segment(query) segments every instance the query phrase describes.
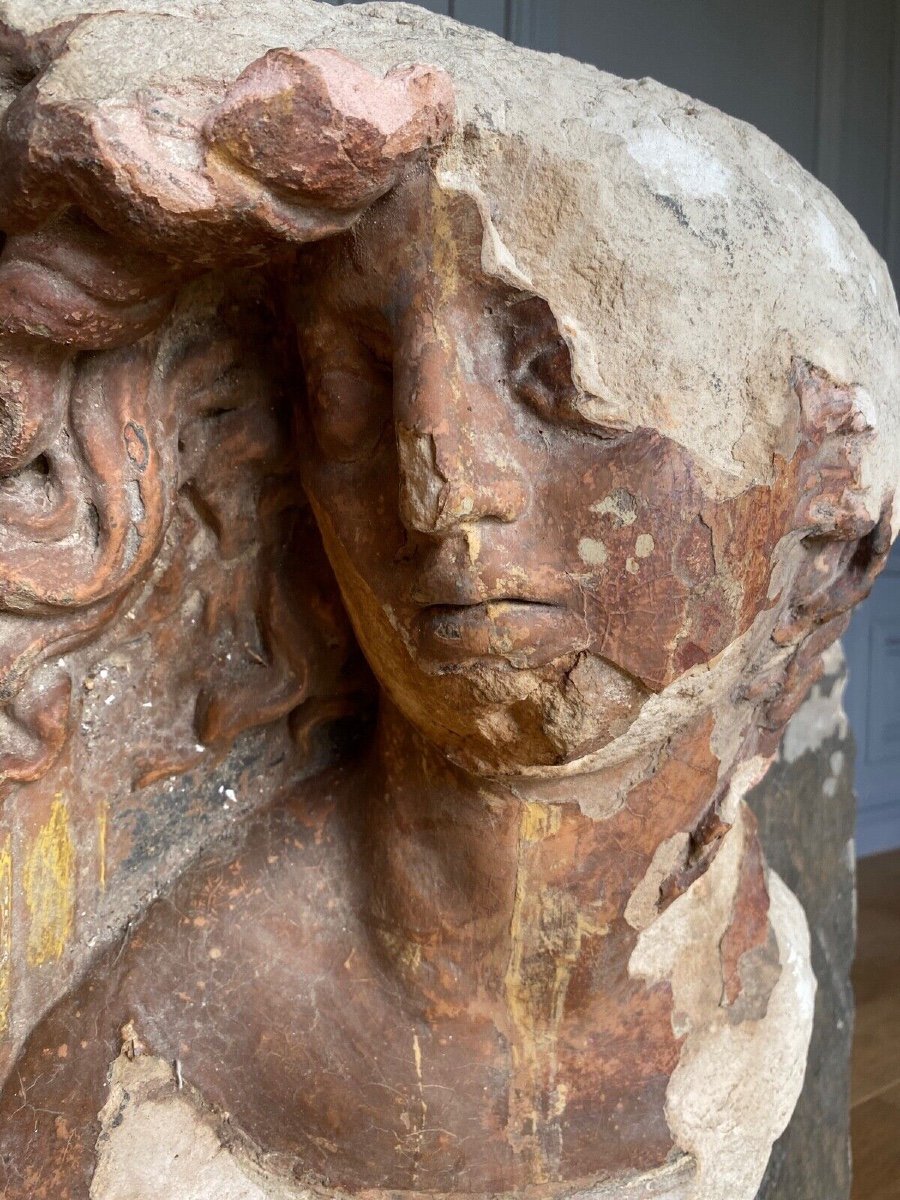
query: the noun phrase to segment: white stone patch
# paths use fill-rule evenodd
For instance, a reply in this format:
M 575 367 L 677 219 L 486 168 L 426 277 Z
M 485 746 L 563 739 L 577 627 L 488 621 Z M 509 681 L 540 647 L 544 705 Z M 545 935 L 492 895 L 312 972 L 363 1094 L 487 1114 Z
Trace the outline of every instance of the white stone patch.
M 654 540 L 651 534 L 639 534 L 636 540 L 635 547 L 635 553 L 638 558 L 646 558 L 652 553 L 655 547 Z
M 855 872 L 856 860 L 856 845 L 855 838 L 851 837 L 847 842 L 844 849 L 844 856 L 845 864 L 851 872 Z
M 578 547 L 579 555 L 584 562 L 593 566 L 603 565 L 607 561 L 608 555 L 607 550 L 603 542 L 593 538 L 584 537 L 580 539 Z
M 100 1114 L 102 1128 L 98 1143 L 98 1159 L 89 1194 L 92 1200 L 313 1200 L 309 1190 L 262 1167 L 238 1147 L 224 1147 L 217 1131 L 217 1119 L 203 1108 L 199 1098 L 184 1081 L 178 1068 L 146 1054 L 130 1060 L 124 1053 L 113 1063 L 108 1100 Z
M 872 430 L 877 427 L 878 421 L 876 408 L 871 395 L 865 388 L 857 386 L 854 390 L 854 401 L 856 410 L 863 418 L 865 430 Z
M 717 974 L 712 961 L 730 917 L 743 841 L 741 820 L 729 831 L 710 870 L 640 935 L 628 969 L 632 975 L 653 982 L 671 982 L 678 1025 L 686 1034 L 680 1060 L 667 1089 L 666 1116 L 677 1145 L 696 1159 L 699 1172 L 689 1200 L 755 1200 L 774 1143 L 787 1125 L 802 1088 L 812 1027 L 816 985 L 810 964 L 809 930 L 800 904 L 778 876 L 769 871 L 770 922 L 777 941 L 782 972 L 770 996 L 766 1015 L 761 1020 L 730 1024 L 715 995 Z
M 522 271 L 513 254 L 500 235 L 492 216 L 490 203 L 481 188 L 477 186 L 469 176 L 447 167 L 446 162 L 437 166 L 436 174 L 443 188 L 451 192 L 459 192 L 468 196 L 478 209 L 482 221 L 483 233 L 481 252 L 482 266 L 487 276 L 502 279 L 514 286 L 528 288 L 532 285 L 529 276 Z
M 658 846 L 647 872 L 630 896 L 624 912 L 625 919 L 630 926 L 639 931 L 647 927 L 656 919 L 661 885 L 678 866 L 686 861 L 690 843 L 690 835 L 686 832 L 680 832 L 665 840 Z
M 732 773 L 728 791 L 720 806 L 720 812 L 723 822 L 733 825 L 737 818 L 739 804 L 751 789 L 759 783 L 768 771 L 771 761 L 768 757 L 757 755 L 739 763 Z
M 816 209 L 815 230 L 818 242 L 825 254 L 828 262 L 832 269 L 839 274 L 848 274 L 850 269 L 850 264 L 846 255 L 836 228 L 827 216 L 821 209 Z
M 633 138 L 625 142 L 629 155 L 642 166 L 653 186 L 673 191 L 678 195 L 702 199 L 714 196 L 725 196 L 729 190 L 730 172 L 712 152 L 703 147 L 695 140 L 690 142 L 680 137 L 665 126 L 661 124 L 650 128 L 644 128 Z
M 843 751 L 835 751 L 830 756 L 829 763 L 832 776 L 825 780 L 823 787 L 823 791 L 826 796 L 830 798 L 836 795 L 840 775 L 844 765 L 845 757 Z
M 844 669 L 845 663 L 845 658 L 842 645 L 839 641 L 834 641 L 822 652 L 822 660 L 826 675 L 835 675 L 839 673 Z

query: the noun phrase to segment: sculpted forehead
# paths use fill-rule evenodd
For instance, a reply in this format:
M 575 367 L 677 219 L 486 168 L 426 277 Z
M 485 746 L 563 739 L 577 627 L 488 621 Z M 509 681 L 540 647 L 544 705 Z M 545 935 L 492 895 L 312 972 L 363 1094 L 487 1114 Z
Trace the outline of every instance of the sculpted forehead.
M 314 300 L 323 291 L 334 302 L 347 309 L 368 304 L 397 308 L 426 293 L 435 297 L 454 291 L 461 281 L 487 289 L 499 282 L 484 270 L 482 259 L 483 224 L 477 207 L 468 195 L 442 189 L 428 171 L 416 170 L 361 218 L 350 234 L 311 249 L 308 257 L 312 262 L 307 285 Z

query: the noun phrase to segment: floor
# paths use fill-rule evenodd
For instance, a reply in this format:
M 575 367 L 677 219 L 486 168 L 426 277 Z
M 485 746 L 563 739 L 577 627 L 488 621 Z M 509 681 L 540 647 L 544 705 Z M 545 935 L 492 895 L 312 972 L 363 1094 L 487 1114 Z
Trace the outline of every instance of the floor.
M 858 948 L 854 976 L 857 1008 L 854 1047 L 851 1120 L 854 1164 L 853 1200 L 900 1200 L 900 851 L 861 860 L 859 867 L 859 909 Z

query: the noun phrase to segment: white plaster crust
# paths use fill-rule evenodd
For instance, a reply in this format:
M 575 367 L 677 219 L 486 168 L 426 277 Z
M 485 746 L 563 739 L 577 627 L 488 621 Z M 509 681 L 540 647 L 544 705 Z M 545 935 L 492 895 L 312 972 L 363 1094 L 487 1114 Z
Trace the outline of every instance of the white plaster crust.
M 108 1101 L 100 1115 L 102 1128 L 98 1143 L 98 1162 L 90 1188 L 90 1200 L 305 1200 L 313 1193 L 281 1183 L 253 1164 L 247 1156 L 222 1144 L 217 1122 L 188 1087 L 179 1089 L 173 1066 L 147 1054 L 131 1060 L 124 1052 L 113 1063 Z
M 670 905 L 656 921 L 642 932 L 628 968 L 633 975 L 656 983 L 669 982 L 674 992 L 673 1027 L 686 1035 L 679 1062 L 667 1089 L 666 1113 L 676 1144 L 696 1158 L 698 1173 L 687 1200 L 755 1200 L 775 1141 L 786 1128 L 802 1089 L 813 1022 L 816 982 L 811 968 L 809 931 L 802 906 L 776 873 L 769 871 L 770 923 L 777 942 L 782 972 L 770 995 L 764 1018 L 732 1025 L 720 1003 L 721 974 L 718 947 L 731 915 L 745 835 L 741 810 L 706 875 Z

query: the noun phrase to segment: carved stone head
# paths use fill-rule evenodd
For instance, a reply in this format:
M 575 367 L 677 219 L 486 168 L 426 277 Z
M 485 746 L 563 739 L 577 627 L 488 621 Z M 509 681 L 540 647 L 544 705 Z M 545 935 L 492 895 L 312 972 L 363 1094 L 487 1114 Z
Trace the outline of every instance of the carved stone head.
M 630 788 L 661 775 L 672 745 L 699 736 L 710 762 L 656 795 L 634 844 L 634 886 L 667 837 L 675 795 L 693 797 L 680 860 L 657 869 L 654 915 L 706 870 L 734 813 L 734 781 L 759 777 L 853 605 L 866 594 L 900 526 L 900 318 L 886 269 L 853 220 L 828 192 L 758 131 L 652 81 L 625 81 L 390 4 L 333 8 L 303 0 L 240 4 L 84 5 L 77 0 L 11 0 L 0 23 L 5 112 L 0 137 L 0 793 L 0 1029 L 15 1050 L 40 1009 L 34 975 L 55 997 L 86 967 L 90 945 L 143 911 L 152 885 L 172 879 L 214 834 L 335 762 L 362 761 L 374 713 L 396 714 L 428 754 L 482 787 L 548 785 L 542 796 L 598 821 L 624 811 Z M 13 913 L 8 862 L 24 861 L 25 902 Z M 621 944 L 631 953 L 638 924 L 629 920 Z

